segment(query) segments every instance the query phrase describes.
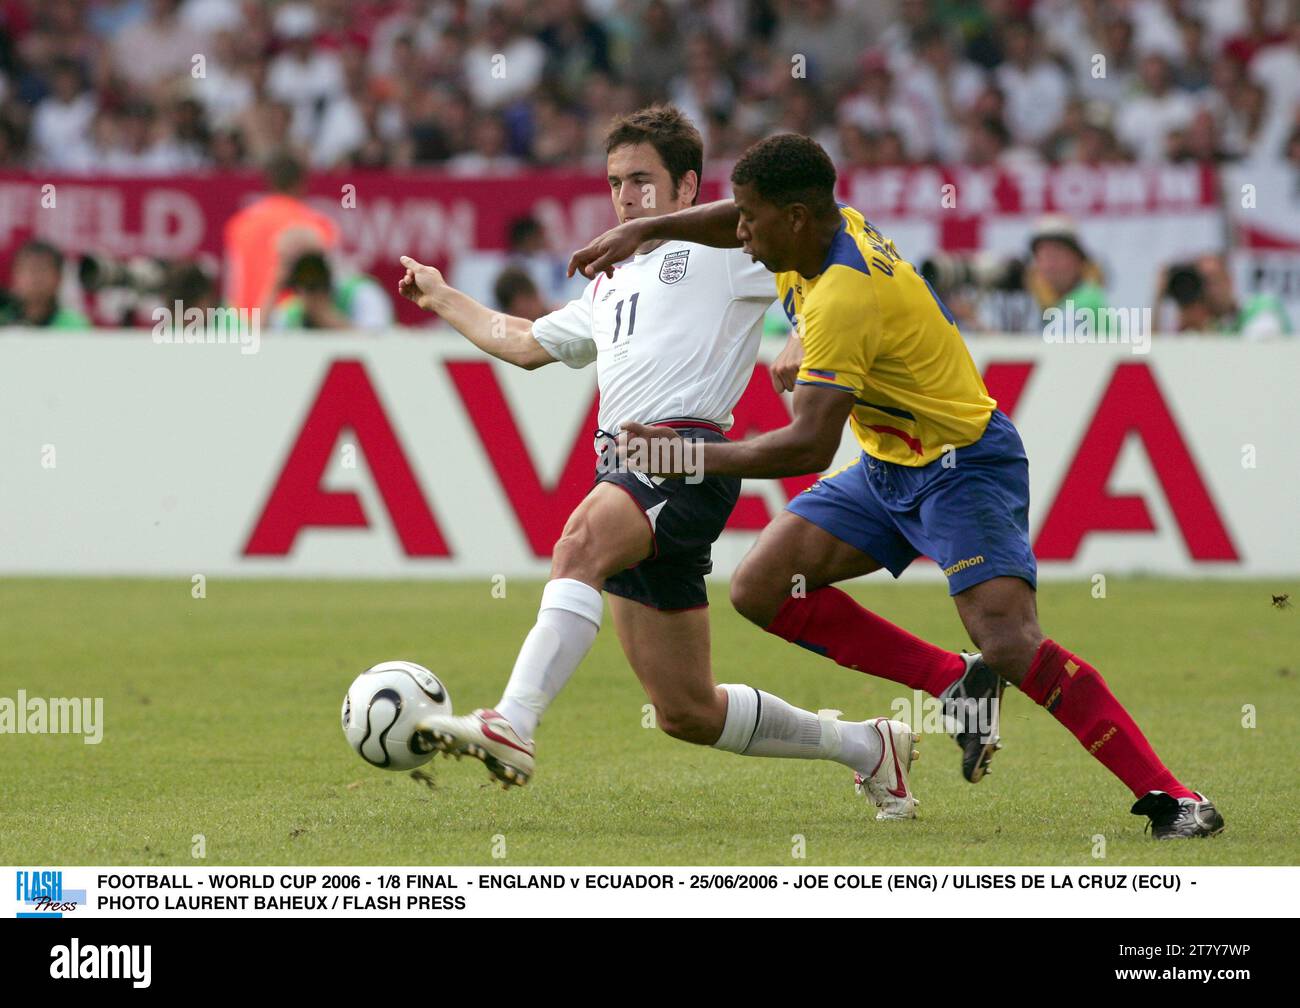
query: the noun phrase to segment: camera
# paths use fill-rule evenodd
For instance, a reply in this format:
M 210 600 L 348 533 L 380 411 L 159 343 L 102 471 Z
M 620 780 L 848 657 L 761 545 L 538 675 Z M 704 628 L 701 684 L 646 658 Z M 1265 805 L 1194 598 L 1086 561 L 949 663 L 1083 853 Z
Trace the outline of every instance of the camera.
M 126 259 L 117 259 L 110 256 L 89 253 L 81 255 L 78 266 L 78 279 L 83 289 L 90 294 L 108 289 L 121 289 L 130 291 L 138 295 L 156 295 L 162 292 L 167 280 L 168 266 L 163 260 L 144 256 L 136 256 Z
M 921 275 L 938 291 L 942 292 L 964 287 L 972 287 L 982 291 L 1015 291 L 1023 288 L 1024 262 L 1018 258 L 1005 256 L 990 252 L 981 252 L 969 255 L 937 253 L 923 261 L 920 267 Z

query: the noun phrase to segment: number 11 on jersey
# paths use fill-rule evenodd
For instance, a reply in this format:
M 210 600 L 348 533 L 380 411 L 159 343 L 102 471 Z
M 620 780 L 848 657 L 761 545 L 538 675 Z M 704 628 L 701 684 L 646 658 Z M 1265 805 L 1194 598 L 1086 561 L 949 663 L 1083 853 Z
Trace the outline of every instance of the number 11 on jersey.
M 636 317 L 636 309 L 639 292 L 630 295 L 629 304 L 629 322 L 627 334 L 630 338 L 633 333 Z M 615 307 L 615 329 L 612 342 L 617 342 L 621 327 L 621 318 L 624 300 L 620 300 Z

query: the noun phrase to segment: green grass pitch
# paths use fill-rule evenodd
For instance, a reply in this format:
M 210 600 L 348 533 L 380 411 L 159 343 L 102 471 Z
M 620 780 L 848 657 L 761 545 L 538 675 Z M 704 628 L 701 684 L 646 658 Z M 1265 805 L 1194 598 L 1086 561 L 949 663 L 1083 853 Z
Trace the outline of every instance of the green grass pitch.
M 944 735 L 924 735 L 914 776 L 922 817 L 913 822 L 878 823 L 851 787 L 851 772 L 830 763 L 746 758 L 680 743 L 642 725 L 645 701 L 609 625 L 541 728 L 537 777 L 528 787 L 503 793 L 475 761 L 434 761 L 435 789 L 364 764 L 347 748 L 338 721 L 342 696 L 353 675 L 381 659 L 402 658 L 424 663 L 445 678 L 458 711 L 495 702 L 539 603 L 540 582 L 510 581 L 504 599 L 493 598 L 490 583 L 212 580 L 205 599 L 191 599 L 189 580 L 0 579 L 0 696 L 103 696 L 106 731 L 99 746 L 72 736 L 0 735 L 0 865 L 525 865 L 1294 864 L 1298 861 L 1297 741 L 1300 737 L 1300 607 L 1274 609 L 1271 594 L 1300 595 L 1298 583 L 1110 579 L 1105 600 L 1092 598 L 1089 583 L 1044 584 L 1039 607 L 1045 631 L 1096 664 L 1177 775 L 1216 799 L 1229 828 L 1214 840 L 1156 845 L 1127 811 L 1132 799 L 1056 722 L 1012 689 L 1003 715 L 1004 748 L 987 780 L 973 787 L 959 778 L 956 746 Z M 837 707 L 853 718 L 885 713 L 904 688 L 856 674 L 762 633 L 733 613 L 723 584 L 713 589 L 714 670 L 718 681 L 747 682 L 809 709 Z M 967 642 L 942 586 L 868 578 L 851 588 L 863 603 L 928 639 L 955 648 Z M 204 837 L 205 860 L 191 856 L 194 835 Z M 1243 727 L 1244 705 L 1253 705 L 1255 727 Z M 805 859 L 793 857 L 796 836 L 804 837 Z M 1104 859 L 1094 858 L 1097 835 L 1106 838 Z

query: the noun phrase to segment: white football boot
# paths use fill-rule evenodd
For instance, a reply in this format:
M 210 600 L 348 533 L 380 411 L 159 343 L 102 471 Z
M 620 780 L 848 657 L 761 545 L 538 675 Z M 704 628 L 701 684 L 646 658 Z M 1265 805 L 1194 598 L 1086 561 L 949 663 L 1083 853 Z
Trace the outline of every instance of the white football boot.
M 459 716 L 434 715 L 426 719 L 416 729 L 432 750 L 459 758 L 468 755 L 481 761 L 505 789 L 526 784 L 534 774 L 535 743 L 520 738 L 507 719 L 494 710 L 478 709 L 469 715 Z
M 915 819 L 918 802 L 910 789 L 909 776 L 911 765 L 920 756 L 914 745 L 920 740 L 910 726 L 900 721 L 880 717 L 865 722 L 869 730 L 875 730 L 880 735 L 882 743 L 882 757 L 876 769 L 869 775 L 855 773 L 855 790 L 857 794 L 866 796 L 878 807 L 877 820 Z

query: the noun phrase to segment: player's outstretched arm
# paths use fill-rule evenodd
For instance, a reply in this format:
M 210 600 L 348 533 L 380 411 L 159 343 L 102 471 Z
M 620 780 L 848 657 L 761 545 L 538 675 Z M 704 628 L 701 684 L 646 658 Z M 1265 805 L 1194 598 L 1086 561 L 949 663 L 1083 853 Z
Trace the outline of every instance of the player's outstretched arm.
M 399 293 L 425 310 L 434 312 L 481 350 L 504 361 L 529 370 L 554 362 L 555 358 L 532 336 L 532 321 L 493 311 L 447 283 L 439 270 L 404 256 L 399 261 L 406 270 L 398 285 Z
M 736 234 L 739 215 L 733 200 L 717 201 L 659 216 L 631 220 L 610 229 L 573 254 L 568 265 L 568 276 L 580 271 L 587 278 L 594 278 L 600 271 L 612 277 L 614 265 L 632 256 L 638 247 L 649 241 L 676 240 L 722 248 L 739 248 L 741 243 Z

